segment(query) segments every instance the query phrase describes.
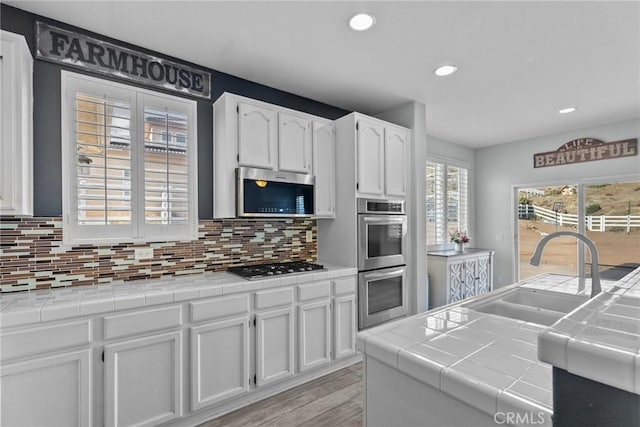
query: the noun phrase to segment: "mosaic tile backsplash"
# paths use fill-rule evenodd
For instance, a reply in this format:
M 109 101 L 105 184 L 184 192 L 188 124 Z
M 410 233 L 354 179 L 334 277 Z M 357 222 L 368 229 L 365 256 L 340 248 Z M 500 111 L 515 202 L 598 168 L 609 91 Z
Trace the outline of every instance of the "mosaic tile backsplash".
M 243 265 L 300 260 L 314 262 L 317 258 L 317 229 L 315 220 L 307 219 L 259 220 L 199 220 L 198 240 L 185 242 L 171 242 L 138 244 L 126 243 L 101 246 L 85 245 L 66 247 L 62 246 L 62 217 L 39 217 L 31 218 L 1 217 L 0 222 L 0 292 L 8 292 L 107 283 L 117 280 L 132 280 L 154 278 L 171 275 L 199 274 L 208 271 L 222 271 L 233 265 Z M 150 247 L 154 249 L 153 259 L 135 261 L 134 256 L 135 247 Z M 307 242 L 308 230 L 312 238 Z

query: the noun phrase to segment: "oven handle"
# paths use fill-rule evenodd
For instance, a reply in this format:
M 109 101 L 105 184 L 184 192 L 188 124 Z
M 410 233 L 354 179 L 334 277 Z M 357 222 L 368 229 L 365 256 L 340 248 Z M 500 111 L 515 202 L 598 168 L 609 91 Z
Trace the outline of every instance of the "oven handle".
M 373 272 L 367 273 L 365 274 L 365 278 L 367 281 L 376 280 L 387 278 L 391 277 L 398 276 L 404 273 L 406 269 L 407 268 L 403 267 L 401 268 L 395 269 L 391 271 L 381 272 Z
M 402 234 L 404 237 L 407 233 L 407 219 L 405 215 L 399 216 L 390 216 L 364 216 L 362 219 L 365 225 L 372 223 L 381 224 L 402 224 Z
M 384 216 L 366 216 L 363 218 L 364 222 L 369 223 L 389 223 L 393 224 L 400 223 L 406 223 L 406 216 L 392 216 L 386 215 Z

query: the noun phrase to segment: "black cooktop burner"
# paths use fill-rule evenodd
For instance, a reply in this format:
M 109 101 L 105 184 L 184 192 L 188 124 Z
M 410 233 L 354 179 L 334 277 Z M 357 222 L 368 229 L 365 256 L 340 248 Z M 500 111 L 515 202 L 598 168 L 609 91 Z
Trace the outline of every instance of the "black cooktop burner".
M 323 265 L 299 261 L 294 262 L 274 263 L 248 266 L 229 267 L 227 271 L 231 273 L 236 274 L 246 279 L 251 280 L 295 273 L 302 273 L 320 270 L 324 269 Z

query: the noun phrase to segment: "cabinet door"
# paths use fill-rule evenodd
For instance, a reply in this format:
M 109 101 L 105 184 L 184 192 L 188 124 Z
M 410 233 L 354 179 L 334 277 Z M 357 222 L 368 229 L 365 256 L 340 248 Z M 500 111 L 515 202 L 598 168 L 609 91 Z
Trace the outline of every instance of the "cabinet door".
M 298 308 L 298 352 L 299 370 L 300 372 L 329 363 L 331 360 L 331 331 L 330 300 L 325 300 L 317 302 L 304 304 L 300 304 Z
M 384 126 L 379 124 L 362 119 L 357 122 L 357 186 L 359 194 L 382 195 L 384 192 L 384 185 L 383 181 L 384 175 Z
M 5 31 L 1 31 L 0 64 L 0 124 L 0 215 L 33 215 L 33 183 L 32 120 L 33 112 L 32 79 L 33 60 L 23 36 Z
M 257 385 L 259 386 L 294 375 L 294 335 L 293 306 L 281 309 L 256 314 L 256 343 Z
M 407 178 L 408 172 L 407 157 L 409 136 L 407 132 L 403 130 L 392 128 L 385 128 L 385 146 L 384 155 L 385 163 L 384 167 L 385 185 L 385 194 L 391 196 L 397 196 L 404 197 L 406 194 Z
M 182 400 L 181 331 L 174 332 L 105 345 L 105 394 L 104 399 L 105 423 L 106 427 L 117 426 L 151 426 L 182 416 L 181 404 Z
M 492 291 L 491 276 L 491 271 L 490 256 L 478 258 L 476 262 L 476 291 L 478 295 L 488 292 Z
M 276 112 L 267 108 L 244 102 L 238 102 L 238 161 L 240 165 L 263 168 L 273 169 L 275 166 L 275 149 L 277 134 Z
M 278 114 L 278 154 L 278 170 L 305 173 L 311 173 L 312 159 L 311 121 L 305 117 L 283 112 Z
M 335 217 L 335 134 L 333 124 L 317 122 L 313 122 L 313 170 L 315 177 L 315 212 L 317 217 Z
M 0 394 L 1 398 L 0 425 L 5 426 L 86 426 L 91 424 L 91 386 L 90 349 L 49 357 L 45 357 L 3 366 L 0 373 Z
M 191 384 L 192 410 L 196 410 L 214 403 L 248 391 L 249 387 L 249 359 L 248 316 L 243 316 L 235 319 L 211 323 L 191 328 Z
M 466 259 L 464 262 L 464 298 L 467 298 L 475 296 L 478 294 L 476 287 L 477 283 L 476 274 L 476 257 L 471 259 Z
M 354 354 L 356 350 L 355 346 L 356 328 L 356 299 L 355 294 L 334 298 L 333 314 L 334 328 L 333 326 L 334 340 L 334 358 L 337 359 L 349 356 Z
M 455 261 L 447 264 L 447 277 L 446 304 L 462 300 L 464 297 L 464 261 Z

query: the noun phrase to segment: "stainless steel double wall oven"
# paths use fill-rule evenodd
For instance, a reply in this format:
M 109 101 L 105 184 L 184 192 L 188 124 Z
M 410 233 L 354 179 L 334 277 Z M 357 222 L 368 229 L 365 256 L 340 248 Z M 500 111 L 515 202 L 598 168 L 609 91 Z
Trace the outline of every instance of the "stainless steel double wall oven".
M 408 314 L 406 272 L 407 222 L 404 200 L 359 199 L 356 201 L 358 205 L 358 253 L 359 287 L 358 291 L 359 307 L 359 330 Z

